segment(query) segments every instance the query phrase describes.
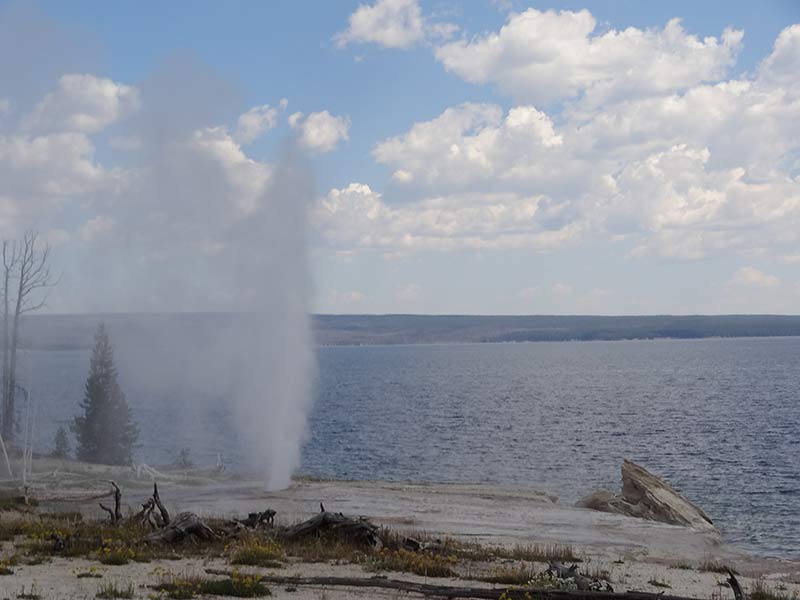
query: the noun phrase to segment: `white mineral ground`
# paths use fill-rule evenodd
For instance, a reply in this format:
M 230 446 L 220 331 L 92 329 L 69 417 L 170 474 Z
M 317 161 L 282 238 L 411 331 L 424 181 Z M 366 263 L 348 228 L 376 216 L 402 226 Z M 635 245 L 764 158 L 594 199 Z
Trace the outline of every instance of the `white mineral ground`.
M 237 477 L 217 478 L 199 472 L 187 477 L 173 473 L 157 475 L 160 495 L 171 512 L 190 510 L 206 516 L 244 516 L 249 512 L 271 508 L 277 511 L 276 524 L 289 524 L 316 514 L 321 500 L 327 510 L 368 517 L 376 523 L 411 534 L 417 532 L 495 546 L 557 543 L 571 546 L 584 560 L 580 569 L 609 571 L 615 591 L 637 590 L 698 598 L 734 599 L 730 589 L 719 585 L 726 576 L 699 571 L 696 567 L 709 560 L 734 566 L 741 574 L 740 580 L 748 588 L 760 577 L 789 597 L 800 597 L 800 560 L 792 561 L 754 557 L 731 546 L 712 533 L 563 505 L 543 492 L 484 485 L 415 484 L 409 483 L 297 480 L 286 491 L 266 492 L 257 484 Z M 42 565 L 14 567 L 14 575 L 0 577 L 0 600 L 15 597 L 33 586 L 42 599 L 94 598 L 100 584 L 113 581 L 123 585 L 133 581 L 139 598 L 149 598 L 154 592 L 147 586 L 158 582 L 164 572 L 202 575 L 207 567 L 230 569 L 223 559 L 188 559 L 106 566 L 90 560 L 56 558 Z M 67 490 L 104 489 L 103 479 L 115 479 L 123 488 L 123 503 L 134 509 L 150 495 L 151 474 L 124 469 L 39 459 L 34 462 L 34 486 L 43 494 Z M 303 587 L 288 592 L 283 585 L 272 585 L 273 598 L 408 598 L 414 594 L 374 589 L 320 588 Z M 276 574 L 300 576 L 373 576 L 357 565 L 289 563 Z M 58 510 L 85 510 L 99 518 L 104 514 L 93 503 L 46 503 L 40 508 Z M 406 573 L 387 573 L 391 578 L 455 585 L 456 580 L 420 577 Z M 93 566 L 104 575 L 103 579 L 77 579 L 76 574 Z M 650 585 L 651 580 L 668 583 L 671 590 Z M 14 552 L 10 542 L 3 542 L 3 554 Z M 270 573 L 266 570 L 242 568 L 242 572 Z M 492 586 L 460 579 L 459 584 Z M 674 568 L 679 564 L 694 566 L 691 570 Z M 4 512 L 0 520 L 11 518 Z

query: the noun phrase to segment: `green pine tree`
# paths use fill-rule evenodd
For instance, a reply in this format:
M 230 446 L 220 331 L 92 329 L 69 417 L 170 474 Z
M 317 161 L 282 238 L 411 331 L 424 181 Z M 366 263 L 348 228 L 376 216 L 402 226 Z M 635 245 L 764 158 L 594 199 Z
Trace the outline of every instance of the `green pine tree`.
M 75 418 L 71 427 L 77 438 L 76 457 L 82 461 L 107 464 L 122 465 L 131 464 L 133 447 L 138 437 L 138 429 L 133 421 L 131 412 L 124 394 L 117 381 L 117 372 L 114 364 L 112 347 L 104 325 L 100 323 L 95 334 L 95 343 L 91 357 L 89 373 L 86 381 L 84 398 L 81 403 L 83 414 Z
M 51 454 L 53 458 L 65 459 L 69 458 L 70 448 L 67 432 L 63 425 L 58 428 L 58 429 L 54 438 L 54 448 Z

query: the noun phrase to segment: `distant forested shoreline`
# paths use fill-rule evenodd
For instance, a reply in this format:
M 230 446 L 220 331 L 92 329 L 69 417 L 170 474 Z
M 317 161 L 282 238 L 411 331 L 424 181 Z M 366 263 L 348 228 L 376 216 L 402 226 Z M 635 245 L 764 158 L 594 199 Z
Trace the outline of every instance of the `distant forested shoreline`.
M 312 315 L 314 342 L 319 345 L 377 345 L 455 343 L 484 343 L 558 341 L 579 341 L 676 338 L 689 339 L 720 337 L 765 337 L 800 336 L 800 315 L 634 316 L 545 316 L 393 315 Z M 216 313 L 181 313 L 177 314 L 120 314 L 34 315 L 25 318 L 23 347 L 35 350 L 58 350 L 87 349 L 91 347 L 94 329 L 103 320 L 118 337 L 132 335 L 147 344 L 148 332 L 172 332 L 176 335 L 213 336 L 216 328 L 244 326 L 253 315 Z

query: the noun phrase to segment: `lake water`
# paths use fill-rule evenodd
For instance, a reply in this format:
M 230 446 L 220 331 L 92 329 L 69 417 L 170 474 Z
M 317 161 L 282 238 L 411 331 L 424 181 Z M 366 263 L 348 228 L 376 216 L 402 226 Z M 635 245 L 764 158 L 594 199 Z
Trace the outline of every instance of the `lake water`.
M 622 458 L 630 458 L 662 476 L 710 513 L 728 540 L 757 554 L 800 557 L 800 338 L 730 339 L 407 346 L 331 347 L 318 349 L 318 395 L 303 455 L 303 474 L 337 478 L 492 483 L 549 490 L 570 503 L 597 487 L 619 489 Z M 198 463 L 212 463 L 218 451 L 233 465 L 239 458 L 224 402 L 198 402 L 204 410 L 184 411 L 193 401 L 179 388 L 149 390 L 142 377 L 121 370 L 121 379 L 142 432 L 139 456 L 152 464 L 169 462 L 186 445 Z M 49 450 L 55 427 L 76 414 L 88 363 L 87 351 L 26 352 L 23 370 L 35 383 L 38 450 Z

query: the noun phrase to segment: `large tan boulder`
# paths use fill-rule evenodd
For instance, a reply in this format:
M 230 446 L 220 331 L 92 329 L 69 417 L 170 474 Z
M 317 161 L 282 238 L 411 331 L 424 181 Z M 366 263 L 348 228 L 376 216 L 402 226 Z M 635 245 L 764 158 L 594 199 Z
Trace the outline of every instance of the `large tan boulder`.
M 578 502 L 578 506 L 595 510 L 619 514 L 688 527 L 703 531 L 717 531 L 712 521 L 705 512 L 678 493 L 666 482 L 632 461 L 624 460 L 622 467 L 622 492 L 618 494 L 603 490 L 592 493 Z

